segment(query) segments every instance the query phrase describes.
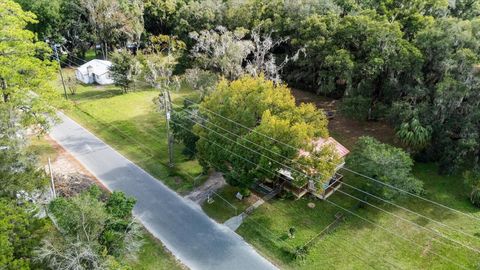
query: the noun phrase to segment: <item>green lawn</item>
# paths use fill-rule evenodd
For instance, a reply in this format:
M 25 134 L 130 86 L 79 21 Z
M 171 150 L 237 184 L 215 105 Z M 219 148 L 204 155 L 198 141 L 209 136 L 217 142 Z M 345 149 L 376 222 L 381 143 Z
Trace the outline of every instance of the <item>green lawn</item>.
M 327 267 L 337 269 L 363 269 L 367 268 L 386 269 L 458 269 L 457 265 L 443 259 L 434 253 L 447 257 L 451 260 L 467 267 L 477 269 L 480 265 L 480 258 L 477 253 L 447 240 L 441 237 L 370 206 L 360 206 L 357 201 L 338 192 L 331 197 L 331 201 L 361 216 L 355 216 L 329 203 L 316 200 L 302 199 L 296 201 L 276 199 L 262 206 L 239 228 L 238 233 L 257 248 L 260 252 L 285 269 L 318 269 Z M 433 230 L 452 239 L 459 241 L 465 245 L 480 249 L 480 222 L 417 199 L 406 197 L 397 200 L 395 203 L 472 235 L 471 237 L 458 233 L 428 220 L 369 197 L 369 202 L 397 215 Z M 437 175 L 435 166 L 430 164 L 420 164 L 415 167 L 415 174 L 425 182 L 426 196 L 431 199 L 480 218 L 480 211 L 472 207 L 468 200 L 459 176 L 448 177 Z M 334 215 L 339 212 L 345 213 L 346 219 L 334 231 L 315 241 L 305 260 L 295 260 L 289 251 L 303 245 L 318 234 L 323 229 L 334 220 Z M 363 180 L 347 175 L 345 180 L 352 185 L 359 186 Z M 343 191 L 363 199 L 366 197 L 345 186 Z M 295 227 L 297 231 L 294 239 L 287 237 L 287 232 L 290 227 Z M 311 201 L 317 205 L 314 209 L 309 209 L 306 204 Z M 363 218 L 370 220 L 382 229 L 362 219 Z M 413 242 L 403 240 L 400 235 Z
M 193 188 L 193 176 L 200 174 L 202 170 L 200 165 L 195 161 L 189 160 L 181 153 L 183 146 L 176 143 L 174 150 L 175 168 L 169 169 L 167 165 L 168 161 L 165 118 L 163 113 L 158 111 L 153 100 L 160 95 L 158 91 L 143 85 L 136 85 L 134 90 L 124 95 L 116 86 L 79 85 L 76 95 L 69 95 L 69 99 L 75 104 L 66 113 L 82 125 L 151 174 L 179 193 L 186 193 Z M 171 91 L 172 102 L 179 105 L 183 104 L 183 98 L 195 98 L 197 93 L 184 87 L 180 91 Z M 73 70 L 65 69 L 66 76 L 73 76 Z M 59 91 L 63 91 L 59 85 Z
M 29 149 L 38 155 L 38 162 L 41 167 L 43 167 L 48 164 L 48 157 L 52 161 L 56 159 L 57 155 L 57 151 L 52 145 L 49 141 L 47 141 L 45 137 L 41 136 L 37 137 L 32 137 L 29 142 L 30 142 Z
M 205 213 L 214 219 L 218 222 L 222 223 L 232 217 L 241 213 L 249 206 L 247 198 L 241 201 L 235 198 L 235 194 L 241 189 L 228 185 L 223 188 L 219 190 L 212 197 L 214 202 L 205 202 L 202 206 Z
M 308 198 L 295 201 L 287 199 L 275 199 L 256 210 L 238 230 L 239 234 L 266 256 L 282 268 L 289 269 L 318 269 L 322 268 L 347 269 L 383 268 L 396 269 L 458 269 L 456 265 L 434 254 L 439 254 L 469 268 L 479 268 L 480 258 L 477 254 L 435 235 L 371 207 L 359 206 L 358 202 L 338 192 L 331 197 L 331 201 L 384 228 L 379 228 L 356 216 L 344 212 L 346 219 L 334 231 L 315 241 L 304 260 L 294 260 L 291 251 L 309 241 L 333 221 L 336 213 L 344 211 L 326 202 L 313 201 L 317 206 L 313 209 L 307 208 Z M 176 191 L 185 193 L 193 188 L 192 176 L 200 174 L 201 168 L 196 161 L 187 160 L 181 153 L 182 145 L 176 145 L 175 152 L 176 169 L 170 170 L 166 167 L 167 155 L 164 117 L 156 109 L 152 100 L 158 95 L 157 91 L 139 85 L 136 91 L 122 95 L 116 87 L 80 86 L 76 95 L 70 97 L 76 104 L 66 113 L 72 117 L 140 166 L 161 180 Z M 430 228 L 470 246 L 480 249 L 480 227 L 479 222 L 417 199 L 407 197 L 396 200 L 396 203 L 472 235 L 477 236 L 469 237 L 453 231 L 402 210 L 370 198 L 369 202 L 423 226 Z M 436 166 L 430 164 L 416 164 L 415 175 L 425 182 L 426 197 L 459 210 L 473 214 L 480 218 L 480 212 L 469 204 L 461 177 L 457 175 L 448 177 L 438 175 Z M 219 222 L 223 222 L 234 215 L 236 211 L 216 195 L 212 204 L 203 204 L 204 211 Z M 143 257 L 146 262 L 136 264 L 134 268 L 153 269 L 160 246 L 152 242 L 149 248 L 144 248 Z M 237 191 L 234 187 L 226 187 L 218 193 L 236 207 L 238 214 L 247 207 L 247 203 L 238 201 L 233 197 Z M 185 88 L 172 94 L 173 101 L 179 105 L 183 98 L 196 96 L 194 92 Z M 345 181 L 356 186 L 367 180 L 347 175 Z M 289 238 L 287 232 L 290 227 L 296 227 L 295 238 Z M 344 186 L 342 190 L 356 196 L 360 194 Z M 399 235 L 413 242 L 402 240 Z M 147 267 L 149 260 L 153 268 Z
M 127 264 L 133 269 L 144 270 L 166 270 L 185 269 L 163 246 L 161 242 L 156 239 L 151 235 L 145 231 L 144 243 L 140 251 L 136 260 L 127 260 Z

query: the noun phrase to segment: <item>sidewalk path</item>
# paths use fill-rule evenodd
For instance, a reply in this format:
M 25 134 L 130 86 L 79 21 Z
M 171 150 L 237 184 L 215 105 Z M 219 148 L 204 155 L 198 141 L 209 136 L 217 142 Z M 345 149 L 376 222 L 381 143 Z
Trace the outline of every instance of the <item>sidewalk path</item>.
M 238 270 L 277 269 L 271 263 L 261 256 L 239 236 L 225 226 L 215 222 L 205 215 L 198 205 L 178 195 L 163 184 L 117 152 L 71 119 L 60 113 L 63 122 L 52 129 L 50 136 L 66 149 L 77 159 L 109 189 L 122 191 L 138 200 L 134 210 L 134 214 L 154 236 L 161 240 L 170 251 L 184 264 L 192 269 L 210 270 L 217 269 Z

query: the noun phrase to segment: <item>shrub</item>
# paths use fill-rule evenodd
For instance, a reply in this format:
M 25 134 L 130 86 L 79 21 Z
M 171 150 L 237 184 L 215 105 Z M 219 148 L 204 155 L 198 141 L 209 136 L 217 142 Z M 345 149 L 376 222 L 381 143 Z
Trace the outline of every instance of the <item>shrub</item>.
M 473 189 L 470 195 L 470 200 L 473 205 L 480 208 L 480 188 L 476 188 L 474 189 Z
M 401 149 L 390 145 L 381 143 L 375 139 L 370 137 L 361 137 L 357 143 L 351 154 L 347 157 L 346 162 L 350 168 L 384 183 L 412 193 L 419 194 L 423 193 L 423 182 L 415 178 L 412 173 L 413 161 L 409 155 Z M 368 181 L 368 187 L 369 191 L 374 193 L 387 199 L 391 199 L 396 196 L 399 192 L 384 185 L 372 181 Z
M 466 171 L 463 175 L 465 182 L 471 189 L 470 196 L 470 200 L 473 205 L 477 207 L 480 207 L 480 170 L 477 168 L 474 169 L 469 171 Z

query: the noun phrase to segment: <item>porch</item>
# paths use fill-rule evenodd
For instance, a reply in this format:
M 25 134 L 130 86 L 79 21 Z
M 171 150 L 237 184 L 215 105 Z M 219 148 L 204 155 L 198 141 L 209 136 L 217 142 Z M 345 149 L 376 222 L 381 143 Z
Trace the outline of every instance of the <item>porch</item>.
M 343 183 L 343 175 L 339 173 L 335 173 L 335 174 L 330 180 L 328 183 L 324 183 L 322 188 L 323 192 L 319 192 L 318 193 L 316 189 L 310 189 L 310 185 L 309 187 L 309 191 L 318 198 L 322 200 L 325 200 L 341 187 Z

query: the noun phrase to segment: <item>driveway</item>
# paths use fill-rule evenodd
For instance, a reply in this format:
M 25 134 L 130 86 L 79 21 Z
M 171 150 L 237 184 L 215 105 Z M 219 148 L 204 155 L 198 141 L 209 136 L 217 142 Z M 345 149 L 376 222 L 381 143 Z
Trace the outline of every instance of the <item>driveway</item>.
M 77 159 L 110 190 L 122 191 L 138 200 L 134 210 L 134 214 L 154 236 L 161 240 L 170 251 L 184 264 L 192 269 L 225 269 L 229 270 L 242 269 L 254 270 L 261 269 L 277 269 L 271 263 L 261 256 L 239 236 L 225 226 L 217 223 L 204 214 L 198 205 L 178 195 L 152 176 L 117 152 L 64 114 L 59 114 L 63 122 L 52 129 L 50 136 L 66 149 Z

